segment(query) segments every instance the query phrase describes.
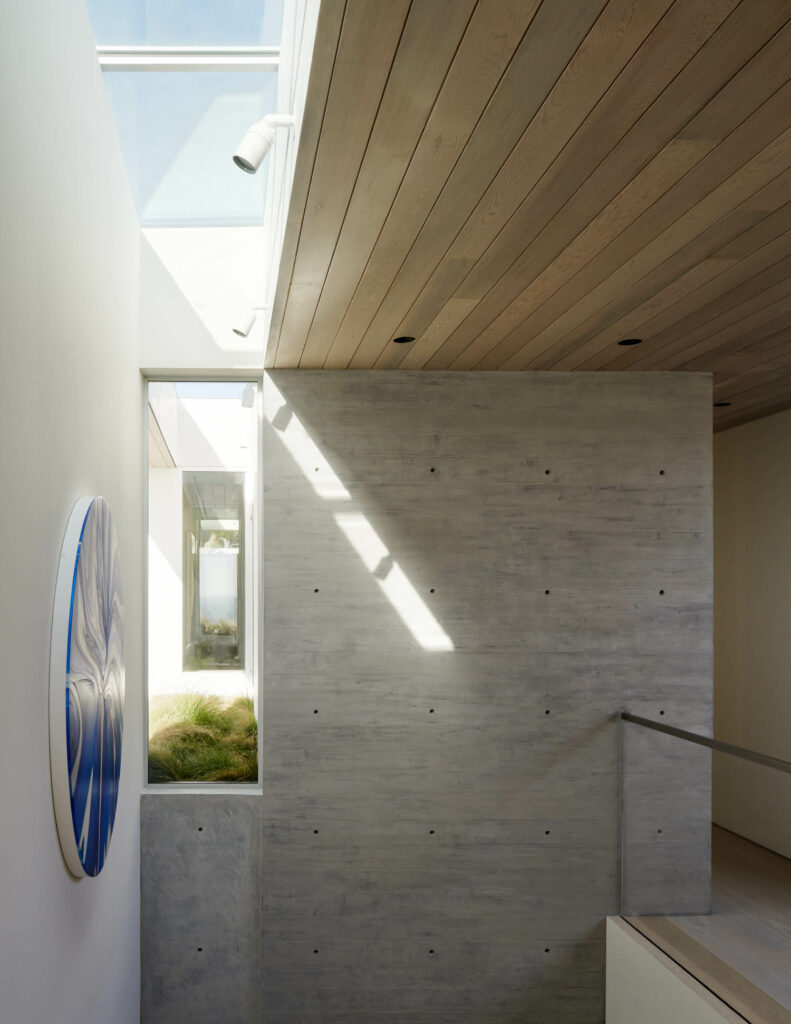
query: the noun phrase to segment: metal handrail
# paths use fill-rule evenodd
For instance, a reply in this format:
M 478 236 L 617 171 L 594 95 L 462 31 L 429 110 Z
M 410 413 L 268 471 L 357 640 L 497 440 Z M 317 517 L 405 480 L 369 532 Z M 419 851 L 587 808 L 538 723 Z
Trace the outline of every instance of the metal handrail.
M 632 723 L 652 730 L 670 735 L 711 749 L 720 752 L 726 753 L 745 760 L 791 774 L 791 762 L 790 762 L 695 733 L 638 716 L 626 711 L 621 711 L 620 718 L 624 721 Z

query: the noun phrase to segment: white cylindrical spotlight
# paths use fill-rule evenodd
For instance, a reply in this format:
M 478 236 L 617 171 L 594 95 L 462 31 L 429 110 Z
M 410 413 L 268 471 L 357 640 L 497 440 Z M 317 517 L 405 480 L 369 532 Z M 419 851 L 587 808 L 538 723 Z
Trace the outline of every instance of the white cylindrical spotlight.
M 289 115 L 268 114 L 260 121 L 250 126 L 238 147 L 233 157 L 234 163 L 246 173 L 255 174 L 275 139 L 275 128 L 280 127 L 288 127 L 294 125 L 294 118 Z
M 240 308 L 233 319 L 232 328 L 233 333 L 240 337 L 247 337 L 255 324 L 259 313 L 266 310 L 269 307 L 266 304 Z
M 232 328 L 234 334 L 241 337 L 247 337 L 257 318 L 257 310 L 251 307 L 240 314 L 237 318 Z

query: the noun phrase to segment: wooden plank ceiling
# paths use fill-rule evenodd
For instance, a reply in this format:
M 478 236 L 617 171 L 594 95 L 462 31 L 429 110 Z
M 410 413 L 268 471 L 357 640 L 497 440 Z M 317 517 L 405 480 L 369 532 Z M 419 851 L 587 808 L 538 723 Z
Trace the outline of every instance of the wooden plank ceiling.
M 523 370 L 669 370 L 714 372 L 718 429 L 791 407 L 791 0 L 323 0 L 267 355 L 268 367 Z M 626 338 L 642 338 L 639 346 L 618 346 Z M 414 336 L 411 344 L 394 344 L 398 336 Z

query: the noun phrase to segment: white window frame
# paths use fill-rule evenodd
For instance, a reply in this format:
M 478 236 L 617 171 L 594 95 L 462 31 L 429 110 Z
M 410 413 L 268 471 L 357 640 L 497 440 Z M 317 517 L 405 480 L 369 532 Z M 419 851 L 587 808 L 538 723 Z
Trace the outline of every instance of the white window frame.
M 143 576 L 143 728 L 142 732 L 143 754 L 143 792 L 149 793 L 185 795 L 185 793 L 252 795 L 263 795 L 264 629 L 263 624 L 263 530 L 264 524 L 263 501 L 263 371 L 225 373 L 212 371 L 157 374 L 144 374 L 143 379 L 143 443 L 144 557 Z M 187 383 L 193 382 L 218 383 L 253 382 L 257 388 L 257 477 L 253 509 L 253 524 L 254 564 L 258 570 L 252 586 L 253 606 L 250 619 L 254 630 L 257 712 L 258 782 L 201 782 L 179 781 L 152 784 L 148 780 L 149 704 L 149 617 L 148 598 L 149 576 L 149 507 L 148 394 L 149 384 L 156 382 Z

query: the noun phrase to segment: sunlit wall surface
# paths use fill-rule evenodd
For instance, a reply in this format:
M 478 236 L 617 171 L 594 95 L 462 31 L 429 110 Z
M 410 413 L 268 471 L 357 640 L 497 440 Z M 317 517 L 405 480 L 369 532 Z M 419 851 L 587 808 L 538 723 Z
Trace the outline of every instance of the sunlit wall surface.
M 258 593 L 258 386 L 253 382 L 151 382 L 148 387 L 148 642 L 149 782 L 257 782 L 257 724 L 258 666 L 256 616 Z

